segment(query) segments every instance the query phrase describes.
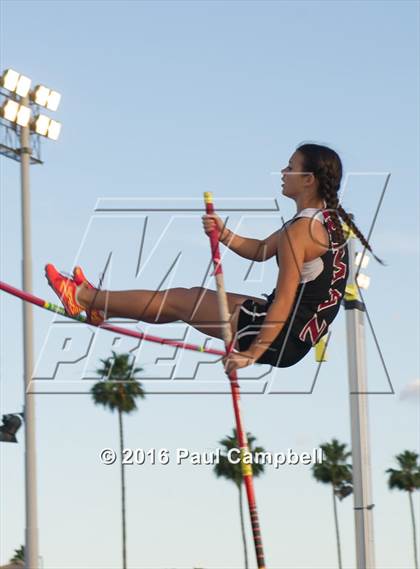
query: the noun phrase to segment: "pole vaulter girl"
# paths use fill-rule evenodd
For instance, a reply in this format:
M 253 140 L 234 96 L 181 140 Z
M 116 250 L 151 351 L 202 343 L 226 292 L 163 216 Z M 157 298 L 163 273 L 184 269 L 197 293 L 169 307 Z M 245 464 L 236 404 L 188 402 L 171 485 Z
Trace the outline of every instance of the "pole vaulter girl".
M 232 329 L 235 339 L 235 350 L 222 358 L 227 374 L 256 362 L 279 367 L 289 367 L 301 360 L 326 332 L 337 314 L 344 295 L 348 274 L 348 250 L 340 217 L 371 253 L 370 245 L 355 224 L 352 216 L 339 205 L 338 193 L 342 176 L 342 165 L 339 155 L 329 147 L 313 144 L 302 144 L 292 155 L 287 166 L 282 171 L 282 194 L 296 202 L 297 213 L 278 230 L 263 240 L 242 237 L 225 228 L 222 219 L 215 214 L 203 215 L 203 228 L 208 236 L 217 227 L 222 243 L 240 256 L 255 261 L 265 261 L 276 256 L 279 271 L 275 290 L 264 299 L 235 293 L 227 293 L 227 297 Z M 74 317 L 85 311 L 89 322 L 98 325 L 107 318 L 124 317 L 151 323 L 166 323 L 182 320 L 205 334 L 222 339 L 222 324 L 219 318 L 217 292 L 200 287 L 167 289 L 162 291 L 144 290 L 116 291 L 99 290 L 89 283 L 80 267 L 74 268 L 73 279 L 59 273 L 53 264 L 47 264 L 45 269 L 48 282 L 60 299 L 67 313 Z M 373 255 L 382 264 L 382 260 Z

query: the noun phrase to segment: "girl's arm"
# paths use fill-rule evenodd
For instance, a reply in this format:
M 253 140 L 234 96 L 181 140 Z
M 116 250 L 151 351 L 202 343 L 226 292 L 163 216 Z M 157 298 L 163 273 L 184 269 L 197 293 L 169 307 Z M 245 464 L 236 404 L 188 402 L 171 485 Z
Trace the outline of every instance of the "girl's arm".
M 204 230 L 209 236 L 216 226 L 220 235 L 219 239 L 224 245 L 239 255 L 247 259 L 255 261 L 264 261 L 272 257 L 276 254 L 278 237 L 281 230 L 275 232 L 267 238 L 263 240 L 243 237 L 235 234 L 230 230 L 226 228 L 222 219 L 216 214 L 207 214 L 202 216 Z
M 278 230 L 267 238 L 263 240 L 243 237 L 233 233 L 230 229 L 224 227 L 220 240 L 223 244 L 236 253 L 244 258 L 260 262 L 264 261 L 272 257 L 276 254 L 279 236 L 281 230 Z

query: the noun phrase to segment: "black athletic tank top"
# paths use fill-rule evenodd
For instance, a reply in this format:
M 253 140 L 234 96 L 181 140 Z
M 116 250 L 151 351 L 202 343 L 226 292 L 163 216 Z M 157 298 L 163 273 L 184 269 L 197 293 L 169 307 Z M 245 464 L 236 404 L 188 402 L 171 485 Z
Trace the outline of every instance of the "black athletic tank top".
M 304 264 L 301 281 L 298 287 L 292 309 L 283 330 L 290 328 L 290 337 L 310 345 L 316 344 L 321 337 L 326 334 L 330 325 L 338 313 L 340 304 L 344 296 L 348 275 L 348 266 L 349 258 L 347 245 L 339 247 L 338 243 L 334 242 L 333 232 L 334 228 L 334 222 L 331 217 L 329 211 L 309 208 L 300 212 L 283 225 L 286 227 L 301 217 L 314 217 L 323 223 L 329 235 L 330 249 L 313 261 Z M 269 296 L 265 295 L 269 304 L 275 299 L 275 288 L 273 291 Z

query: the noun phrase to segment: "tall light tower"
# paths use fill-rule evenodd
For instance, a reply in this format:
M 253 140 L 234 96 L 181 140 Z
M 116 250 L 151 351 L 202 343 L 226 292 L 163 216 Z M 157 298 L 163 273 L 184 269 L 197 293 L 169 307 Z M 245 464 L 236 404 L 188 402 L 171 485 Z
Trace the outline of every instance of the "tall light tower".
M 375 569 L 374 547 L 370 451 L 368 415 L 368 396 L 366 366 L 365 331 L 364 318 L 365 307 L 358 292 L 358 287 L 368 289 L 370 278 L 355 269 L 367 267 L 369 257 L 361 253 L 355 254 L 354 239 L 352 232 L 348 243 L 349 249 L 349 275 L 344 302 L 346 313 L 347 345 L 351 427 L 353 475 L 353 492 L 354 504 L 357 569 Z
M 31 234 L 30 215 L 29 171 L 30 164 L 42 164 L 40 157 L 40 135 L 57 141 L 62 125 L 40 112 L 42 106 L 52 111 L 57 110 L 60 100 L 60 94 L 40 84 L 31 91 L 31 79 L 9 68 L 2 74 L 0 82 L 0 94 L 1 98 L 0 123 L 2 127 L 2 138 L 0 142 L 0 154 L 20 162 L 21 167 L 22 235 L 22 275 L 23 291 L 32 292 Z M 26 517 L 25 540 L 25 569 L 38 569 L 38 542 L 35 425 L 35 406 L 34 395 L 29 392 L 34 365 L 33 350 L 33 318 L 31 304 L 23 303 L 24 394 L 25 456 L 25 503 Z

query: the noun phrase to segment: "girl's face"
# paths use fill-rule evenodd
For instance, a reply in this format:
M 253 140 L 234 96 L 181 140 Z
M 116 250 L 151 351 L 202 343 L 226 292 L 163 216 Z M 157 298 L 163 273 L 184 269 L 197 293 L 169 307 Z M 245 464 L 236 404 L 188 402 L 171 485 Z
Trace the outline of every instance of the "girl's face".
M 292 155 L 287 166 L 281 170 L 282 176 L 282 192 L 286 197 L 295 198 L 308 190 L 308 174 L 303 173 L 303 155 L 297 151 L 292 154 Z

